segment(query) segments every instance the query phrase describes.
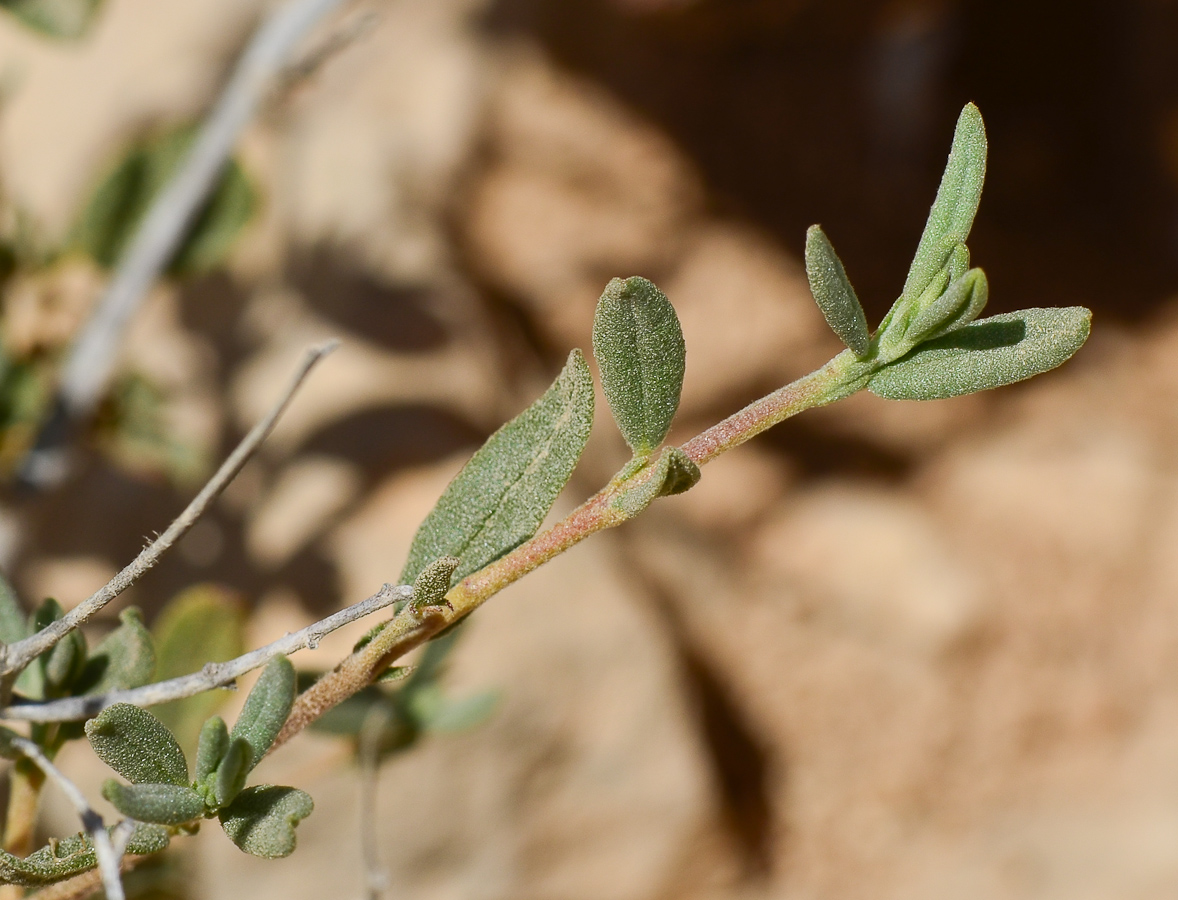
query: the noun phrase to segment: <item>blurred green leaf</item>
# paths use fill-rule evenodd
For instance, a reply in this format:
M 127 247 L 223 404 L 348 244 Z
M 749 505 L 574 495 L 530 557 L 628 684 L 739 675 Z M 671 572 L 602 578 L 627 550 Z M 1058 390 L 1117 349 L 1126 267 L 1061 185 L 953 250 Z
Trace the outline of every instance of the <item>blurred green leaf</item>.
M 292 787 L 272 786 L 257 786 L 242 791 L 231 805 L 220 811 L 219 818 L 226 833 L 239 848 L 252 855 L 264 858 L 278 858 L 288 856 L 296 847 L 295 826 L 312 812 L 314 806 L 311 796 Z
M 410 707 L 415 718 L 422 728 L 437 732 L 450 733 L 467 730 L 481 724 L 491 716 L 499 700 L 499 694 L 491 690 L 456 700 L 447 697 L 440 685 L 432 684 L 426 688 L 412 693 L 409 698 Z
M 679 321 L 673 307 L 664 294 L 649 280 L 636 276 L 626 279 L 614 278 L 608 283 L 596 307 L 593 330 L 593 347 L 606 397 L 614 418 L 626 441 L 636 455 L 647 456 L 664 440 L 678 407 L 685 368 L 685 346 Z
M 138 821 L 162 825 L 179 825 L 202 816 L 205 811 L 204 799 L 190 787 L 172 784 L 152 783 L 125 785 L 113 779 L 107 779 L 103 784 L 102 795 L 124 815 Z
M 910 301 L 922 294 L 930 281 L 948 264 L 956 246 L 965 242 L 971 229 L 978 206 L 985 176 L 987 149 L 985 128 L 980 112 L 971 102 L 963 108 L 958 120 L 950 153 L 938 191 L 906 280 L 902 296 Z
M 4 644 L 10 644 L 23 639 L 29 635 L 26 611 L 22 607 L 18 598 L 10 583 L 0 574 L 0 641 Z
M 87 651 L 85 637 L 76 629 L 70 632 L 49 650 L 42 654 L 20 674 L 14 685 L 14 690 L 25 698 L 40 700 L 60 697 L 81 673 L 86 661 Z M 54 598 L 46 598 L 29 617 L 28 634 L 35 633 L 61 618 L 64 613 L 59 603 Z
M 109 766 L 134 784 L 157 784 L 188 785 L 188 771 L 184 754 L 174 737 L 160 721 L 148 711 L 126 703 L 118 703 L 106 708 L 95 718 L 86 723 L 85 732 L 95 753 Z
M 74 693 L 99 694 L 142 686 L 150 682 L 154 673 L 156 661 L 152 639 L 137 609 L 129 608 L 119 614 L 121 625 L 100 642 L 90 654 L 78 682 L 74 686 Z
M 492 435 L 451 482 L 417 531 L 399 582 L 411 585 L 429 564 L 449 555 L 462 560 L 454 576 L 460 579 L 494 561 L 533 536 L 570 477 L 588 438 L 593 416 L 593 382 L 581 352 L 574 349 L 552 387 L 531 406 Z
M 1081 307 L 1044 309 L 1029 309 L 979 320 L 933 341 L 922 344 L 908 355 L 883 368 L 871 377 L 868 386 L 873 393 L 889 399 L 923 400 L 947 398 L 1010 384 L 1052 369 L 1066 361 L 1083 345 L 1089 333 L 1091 312 Z
M 229 591 L 213 585 L 196 585 L 177 595 L 164 609 L 154 623 L 153 631 L 157 657 L 156 680 L 162 681 L 199 671 L 206 662 L 222 662 L 240 655 L 244 644 L 244 612 Z M 228 698 L 225 691 L 209 691 L 197 696 L 156 706 L 153 711 L 177 737 L 182 747 L 194 748 L 202 725 Z
M 285 723 L 293 704 L 296 688 L 296 675 L 293 667 L 285 656 L 277 656 L 266 665 L 250 693 L 230 735 L 232 752 L 234 741 L 243 740 L 249 747 L 252 754 L 246 764 L 246 772 L 262 759 Z
M 50 37 L 71 39 L 80 37 L 87 32 L 101 4 L 101 0 L 0 0 L 0 8 L 6 9 L 26 26 Z
M 72 242 L 106 268 L 114 268 L 155 196 L 170 180 L 186 157 L 196 133 L 192 126 L 173 129 L 135 144 L 118 164 L 103 178 L 74 228 Z M 227 256 L 233 242 L 252 215 L 256 204 L 254 192 L 240 167 L 231 160 L 208 201 L 194 221 L 169 267 L 173 274 L 199 273 L 220 265 Z
M 830 327 L 849 349 L 862 359 L 869 351 L 870 337 L 864 311 L 847 277 L 845 270 L 830 241 L 818 225 L 813 225 L 807 232 L 805 255 L 806 270 L 812 294 Z

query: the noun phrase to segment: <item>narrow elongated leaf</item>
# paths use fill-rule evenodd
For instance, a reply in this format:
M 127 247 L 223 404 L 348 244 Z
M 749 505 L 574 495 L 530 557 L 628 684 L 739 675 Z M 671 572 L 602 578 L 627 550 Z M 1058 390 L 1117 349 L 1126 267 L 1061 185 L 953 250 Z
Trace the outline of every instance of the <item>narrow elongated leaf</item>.
M 948 161 L 935 199 L 903 289 L 903 297 L 911 299 L 919 296 L 934 276 L 947 264 L 956 245 L 965 242 L 971 229 L 980 199 L 986 169 L 987 141 L 981 114 L 975 105 L 971 103 L 966 105 L 959 116 Z
M 129 704 L 119 703 L 106 708 L 95 718 L 86 723 L 85 732 L 96 755 L 122 776 L 135 784 L 159 784 L 188 785 L 187 765 L 183 752 L 168 729 L 148 711 Z
M 865 356 L 869 348 L 870 337 L 864 311 L 846 275 L 845 270 L 830 241 L 818 225 L 813 225 L 807 232 L 805 255 L 806 270 L 812 294 L 827 322 L 839 338 L 859 357 Z
M 97 860 L 89 835 L 77 834 L 44 846 L 24 859 L 0 850 L 0 883 L 21 885 L 27 887 L 39 887 L 57 882 L 97 867 Z M 169 845 L 168 829 L 158 825 L 138 823 L 125 847 L 128 855 L 146 855 L 160 852 Z
M 204 781 L 217 769 L 225 755 L 230 743 L 229 733 L 225 721 L 219 716 L 213 716 L 203 726 L 199 738 L 196 761 L 195 781 L 199 783 Z
M 1014 383 L 1052 369 L 1066 361 L 1083 345 L 1089 333 L 1091 312 L 1081 307 L 1050 309 L 1029 309 L 982 319 L 920 346 L 911 353 L 877 372 L 868 383 L 869 389 L 879 396 L 891 399 L 923 400 L 953 397 Z
M 241 739 L 248 744 L 253 755 L 247 765 L 247 771 L 261 760 L 285 723 L 292 707 L 296 691 L 296 676 L 294 668 L 285 656 L 276 656 L 265 668 L 251 691 L 230 734 L 231 742 Z
M 151 680 L 156 664 L 154 644 L 138 610 L 130 607 L 120 614 L 121 625 L 100 642 L 89 657 L 74 690 L 86 694 L 99 694 L 142 686 Z
M 919 311 L 908 328 L 907 337 L 915 343 L 934 339 L 973 321 L 984 308 L 988 299 L 988 283 L 982 269 L 972 269 L 947 286 L 944 293 L 925 308 Z
M 264 858 L 280 858 L 289 855 L 296 847 L 295 826 L 312 812 L 314 805 L 311 797 L 304 792 L 291 787 L 273 786 L 256 786 L 242 791 L 234 802 L 219 813 L 219 818 L 225 832 L 238 847 L 252 855 Z
M 190 787 L 171 784 L 139 784 L 125 785 L 113 779 L 106 779 L 102 789 L 102 795 L 124 815 L 138 821 L 164 825 L 179 825 L 202 816 L 205 811 L 205 803 L 202 797 Z
M 427 565 L 448 555 L 462 560 L 453 577 L 460 579 L 509 552 L 534 534 L 570 477 L 588 439 L 593 415 L 593 382 L 581 351 L 575 349 L 552 386 L 531 406 L 492 435 L 451 482 L 417 531 L 399 582 L 411 585 Z
M 243 738 L 232 739 L 212 781 L 212 795 L 217 808 L 228 805 L 240 792 L 244 786 L 254 758 L 252 748 Z
M 615 278 L 609 282 L 597 305 L 593 330 L 593 349 L 600 371 L 604 391 L 612 413 L 626 441 L 636 454 L 646 456 L 664 440 L 678 407 L 685 368 L 685 347 L 680 325 L 673 307 L 664 294 L 649 280 L 639 277 L 624 279 Z

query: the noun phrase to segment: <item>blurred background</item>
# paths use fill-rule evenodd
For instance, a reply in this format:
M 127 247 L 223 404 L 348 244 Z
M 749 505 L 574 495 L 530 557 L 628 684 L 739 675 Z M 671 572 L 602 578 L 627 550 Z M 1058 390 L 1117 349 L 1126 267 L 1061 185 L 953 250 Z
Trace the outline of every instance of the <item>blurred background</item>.
M 0 164 L 4 371 L 0 380 L 0 564 L 29 604 L 52 595 L 68 607 L 87 597 L 172 519 L 218 461 L 273 401 L 308 343 L 341 337 L 268 443 L 203 522 L 125 598 L 151 620 L 190 585 L 231 611 L 239 643 L 255 646 L 365 597 L 398 574 L 417 523 L 480 440 L 542 392 L 573 346 L 589 347 L 593 304 L 609 277 L 643 274 L 662 286 L 681 315 L 689 356 L 677 443 L 839 350 L 810 298 L 800 259 L 806 225 L 823 224 L 875 324 L 898 293 L 935 191 L 960 106 L 975 100 L 988 123 L 991 168 L 970 249 L 991 280 L 991 309 L 1084 304 L 1096 312 L 1091 342 L 1061 371 L 991 394 L 927 403 L 889 402 L 864 394 L 789 422 L 707 466 L 698 487 L 583 545 L 506 591 L 475 616 L 451 657 L 444 690 L 457 697 L 495 694 L 492 710 L 457 733 L 429 734 L 381 766 L 373 830 L 389 897 L 581 900 L 1172 898 L 1178 890 L 1178 42 L 1178 3 L 1168 0 L 1047 3 L 963 0 L 354 0 L 326 19 L 298 49 L 245 133 L 199 233 L 134 318 L 109 395 L 76 444 L 77 464 L 61 486 L 31 492 L 12 483 L 45 414 L 62 355 L 99 297 L 136 216 L 218 94 L 270 3 L 253 0 L 6 0 L 0 19 Z M 289 861 L 247 858 L 214 829 L 182 842 L 131 888 L 134 897 L 364 897 L 358 771 L 349 739 L 308 733 L 265 762 L 260 778 L 305 788 L 317 801 Z M 557 514 L 596 489 L 628 456 L 600 404 L 594 438 Z M 106 772 L 82 744 L 61 755 L 93 798 Z M 346 653 L 362 628 L 328 638 L 301 666 L 324 669 Z M 74 813 L 47 794 L 45 835 L 75 831 Z

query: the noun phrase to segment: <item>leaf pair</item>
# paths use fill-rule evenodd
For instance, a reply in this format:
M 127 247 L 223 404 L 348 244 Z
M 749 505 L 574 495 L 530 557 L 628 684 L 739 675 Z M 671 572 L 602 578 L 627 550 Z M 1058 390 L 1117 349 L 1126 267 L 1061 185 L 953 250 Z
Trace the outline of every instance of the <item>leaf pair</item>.
M 873 339 L 868 332 L 865 315 L 833 246 L 817 225 L 807 233 L 806 266 L 812 293 L 826 320 L 862 365 L 847 368 L 873 392 L 888 399 L 941 399 L 1006 385 L 1037 375 L 1061 364 L 1074 354 L 1088 337 L 1091 313 L 1084 308 L 1033 309 L 975 321 L 988 300 L 988 283 L 981 269 L 969 269 L 969 253 L 965 243 L 978 208 L 986 167 L 987 140 L 980 112 L 970 103 L 959 116 L 949 159 L 902 292 Z
M 111 779 L 104 783 L 103 795 L 125 815 L 135 820 L 170 826 L 217 814 L 226 833 L 242 850 L 268 859 L 288 855 L 295 847 L 294 826 L 314 808 L 310 796 L 293 788 L 269 786 L 244 788 L 247 776 L 267 752 L 288 717 L 295 695 L 295 672 L 286 657 L 276 657 L 263 671 L 248 698 L 231 733 L 220 716 L 211 718 L 202 730 L 198 748 L 195 781 L 189 782 L 187 760 L 177 741 L 164 724 L 147 711 L 128 704 L 113 704 L 85 726 L 94 753 L 132 783 L 127 785 Z

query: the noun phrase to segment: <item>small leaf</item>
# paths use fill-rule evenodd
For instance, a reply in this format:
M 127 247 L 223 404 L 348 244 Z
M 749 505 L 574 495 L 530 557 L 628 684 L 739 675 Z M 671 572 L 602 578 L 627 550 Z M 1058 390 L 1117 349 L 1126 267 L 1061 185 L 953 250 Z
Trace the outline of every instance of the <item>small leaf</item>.
M 466 730 L 484 722 L 492 713 L 499 700 L 499 694 L 491 690 L 458 700 L 449 699 L 439 685 L 434 684 L 416 692 L 408 699 L 414 717 L 424 729 L 444 733 L 451 733 Z
M 186 158 L 197 131 L 187 126 L 173 129 L 134 144 L 122 159 L 102 180 L 74 228 L 73 243 L 88 253 L 103 267 L 112 268 L 119 260 L 156 195 L 169 181 Z M 226 167 L 214 191 L 190 227 L 187 235 L 170 263 L 170 270 L 175 273 L 202 272 L 221 264 L 239 232 L 252 215 L 255 204 L 254 192 L 240 167 L 233 160 Z
M 623 436 L 636 455 L 648 456 L 665 438 L 679 404 L 685 368 L 685 346 L 679 321 L 673 307 L 664 294 L 649 280 L 637 276 L 623 280 L 615 277 L 608 283 L 597 305 L 593 329 L 593 346 L 607 400 Z
M 574 350 L 553 385 L 531 406 L 492 435 L 451 482 L 417 532 L 398 582 L 411 585 L 428 564 L 449 555 L 462 560 L 453 577 L 460 579 L 494 561 L 533 536 L 570 477 L 588 438 L 593 416 L 593 381 L 581 352 Z
M 830 327 L 849 349 L 862 359 L 867 353 L 871 342 L 864 311 L 847 277 L 845 270 L 830 241 L 818 225 L 813 225 L 807 232 L 805 255 L 806 270 L 812 294 Z
M 212 797 L 217 808 L 226 806 L 241 792 L 254 760 L 253 750 L 243 738 L 231 739 L 227 750 L 216 771 L 212 784 Z
M 95 753 L 114 770 L 134 784 L 161 783 L 186 786 L 188 782 L 187 764 L 183 752 L 168 729 L 150 713 L 138 707 L 123 702 L 107 707 L 95 718 L 86 723 L 85 732 Z
M 959 116 L 948 161 L 935 199 L 903 289 L 903 297 L 910 299 L 918 297 L 937 273 L 948 264 L 955 247 L 967 239 L 979 204 L 986 168 L 987 142 L 983 120 L 976 106 L 971 103 L 966 105 Z
M 973 321 L 985 307 L 988 297 L 988 283 L 982 269 L 972 269 L 949 285 L 943 294 L 916 314 L 907 330 L 907 337 L 915 344 L 937 338 Z
M 157 659 L 156 679 L 160 681 L 196 672 L 207 662 L 221 662 L 241 655 L 244 643 L 244 612 L 231 592 L 212 585 L 196 585 L 175 596 L 165 607 L 155 622 L 153 630 Z M 224 704 L 229 694 L 224 691 L 209 691 L 196 696 L 156 706 L 153 711 L 176 735 L 181 746 L 191 750 L 196 744 L 199 732 L 207 718 Z
M 295 826 L 312 812 L 314 806 L 311 796 L 292 787 L 270 786 L 256 786 L 242 791 L 230 806 L 220 811 L 219 818 L 227 835 L 239 848 L 252 855 L 264 858 L 280 858 L 289 855 L 296 847 Z
M 196 761 L 195 782 L 202 783 L 217 769 L 230 745 L 229 733 L 225 721 L 219 716 L 212 716 L 203 726 L 199 738 Z
M 70 39 L 79 38 L 87 32 L 98 10 L 101 0 L 0 0 L 0 8 L 5 8 L 26 26 L 49 37 Z
M 138 609 L 128 608 L 120 614 L 121 625 L 100 642 L 88 658 L 78 682 L 74 687 L 75 692 L 93 695 L 139 687 L 150 682 L 156 666 L 154 646 L 150 634 L 145 627 Z
M 11 644 L 23 639 L 29 635 L 27 623 L 27 614 L 21 605 L 14 590 L 6 579 L 0 574 L 0 641 L 4 644 Z
M 425 567 L 414 581 L 413 607 L 417 610 L 432 606 L 438 606 L 445 603 L 445 595 L 450 589 L 454 572 L 460 564 L 460 560 L 452 556 L 446 556 Z
M 23 859 L 0 850 L 0 883 L 13 884 L 29 887 L 39 887 L 57 882 L 97 867 L 97 860 L 89 835 L 76 834 L 41 848 Z M 169 836 L 167 829 L 161 826 L 139 823 L 135 828 L 127 844 L 127 853 L 131 855 L 146 855 L 160 852 L 168 846 Z
M 265 668 L 249 695 L 230 735 L 231 741 L 244 740 L 253 753 L 246 766 L 247 772 L 262 759 L 285 723 L 293 704 L 296 690 L 296 675 L 293 667 L 285 656 L 276 656 Z
M 696 484 L 700 477 L 700 469 L 680 448 L 670 447 L 665 449 L 651 465 L 651 475 L 638 484 L 624 491 L 613 501 L 613 505 L 624 512 L 627 518 L 632 518 L 640 513 L 658 497 L 682 493 Z
M 1091 312 L 1081 307 L 1045 309 L 1029 309 L 980 320 L 920 346 L 911 353 L 877 372 L 867 385 L 874 394 L 890 399 L 923 400 L 953 397 L 1014 383 L 1057 367 L 1068 359 L 1083 345 L 1089 333 Z
M 113 779 L 107 779 L 103 784 L 102 795 L 124 815 L 135 820 L 162 825 L 178 825 L 200 817 L 205 813 L 205 803 L 202 797 L 190 787 L 171 784 L 150 783 L 125 785 Z

